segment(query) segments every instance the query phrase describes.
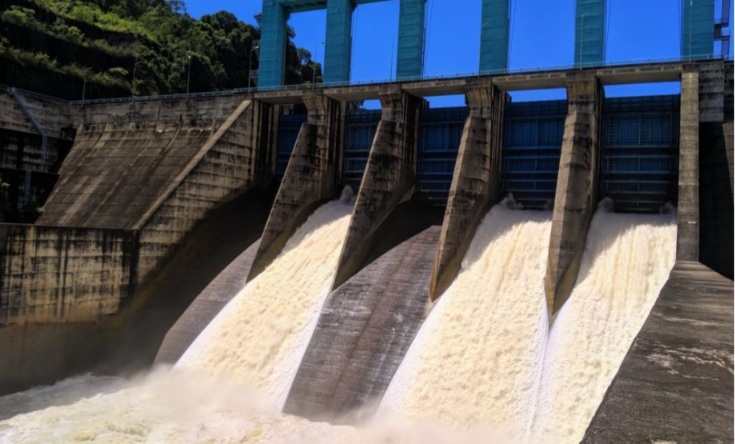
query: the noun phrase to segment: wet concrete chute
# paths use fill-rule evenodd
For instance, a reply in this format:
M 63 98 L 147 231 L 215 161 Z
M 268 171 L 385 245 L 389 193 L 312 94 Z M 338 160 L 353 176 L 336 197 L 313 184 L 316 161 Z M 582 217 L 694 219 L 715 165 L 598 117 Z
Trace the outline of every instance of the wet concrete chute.
M 604 13 L 598 0 L 578 0 L 589 21 L 577 21 L 578 40 L 572 69 L 508 73 L 502 19 L 493 32 L 483 30 L 480 75 L 422 80 L 418 42 L 425 1 L 401 0 L 403 74 L 394 82 L 349 85 L 349 52 L 333 40 L 326 47 L 337 83 L 280 89 L 279 51 L 269 55 L 264 88 L 202 94 L 71 102 L 0 87 L 0 142 L 17 153 L 16 176 L 32 178 L 12 193 L 43 200 L 43 213 L 32 223 L 0 223 L 0 442 L 222 442 L 489 442 L 684 442 L 733 440 L 732 199 L 733 62 L 707 59 L 604 66 L 602 42 L 595 36 Z M 291 12 L 327 8 L 328 35 L 349 38 L 352 10 L 367 2 L 273 0 L 265 3 L 263 47 L 280 45 L 277 31 Z M 611 86 L 675 81 L 680 94 L 610 97 Z M 516 92 L 556 88 L 565 99 L 515 101 Z M 463 95 L 466 106 L 431 107 L 432 96 Z M 501 0 L 484 0 L 482 9 L 500 7 Z M 379 109 L 364 109 L 363 101 L 378 101 Z

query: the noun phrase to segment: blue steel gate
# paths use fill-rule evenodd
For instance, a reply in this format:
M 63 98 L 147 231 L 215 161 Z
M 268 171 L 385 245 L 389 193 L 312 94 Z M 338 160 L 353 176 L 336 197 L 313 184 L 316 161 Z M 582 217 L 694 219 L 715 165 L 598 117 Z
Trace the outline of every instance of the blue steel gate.
M 657 212 L 662 205 L 668 201 L 675 203 L 677 197 L 679 131 L 679 107 L 680 99 L 678 95 L 619 98 L 605 99 L 603 107 L 603 112 L 600 175 L 600 198 L 611 197 L 615 202 L 615 211 L 620 212 Z
M 525 209 L 549 209 L 555 195 L 559 164 L 567 107 L 566 100 L 508 103 L 505 109 L 504 138 L 501 169 L 501 189 L 503 193 L 512 193 L 516 201 L 523 204 Z
M 275 171 L 277 180 L 280 181 L 283 177 L 300 130 L 302 124 L 307 121 L 307 114 L 295 114 L 293 115 L 280 115 L 278 122 L 278 131 L 276 149 L 276 166 Z
M 381 115 L 381 110 L 356 110 L 348 112 L 346 118 L 346 133 L 343 164 L 343 177 L 345 184 L 351 186 L 355 194 L 358 192 L 365 169 L 368 157 Z
M 445 206 L 448 198 L 464 125 L 468 112 L 467 107 L 451 107 L 447 108 L 423 109 L 420 114 L 420 122 L 417 159 L 416 189 L 419 200 L 423 205 L 440 206 Z

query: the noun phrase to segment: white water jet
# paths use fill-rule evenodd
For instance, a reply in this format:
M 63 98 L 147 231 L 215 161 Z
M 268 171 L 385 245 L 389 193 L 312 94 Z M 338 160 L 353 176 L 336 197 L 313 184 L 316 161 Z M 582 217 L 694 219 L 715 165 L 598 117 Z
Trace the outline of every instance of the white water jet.
M 223 309 L 208 325 L 176 364 L 176 368 L 189 369 L 213 376 L 225 376 L 243 384 L 251 384 L 280 407 L 284 405 L 291 385 L 316 324 L 322 306 L 330 291 L 340 252 L 348 229 L 352 205 L 336 200 L 321 207 L 291 237 L 278 257 L 234 298 Z
M 315 213 L 306 225 L 298 230 L 274 264 L 243 290 L 202 334 L 178 364 L 181 369 L 164 370 L 130 383 L 99 381 L 112 394 L 92 395 L 88 389 L 75 396 L 53 397 L 74 385 L 68 380 L 49 388 L 34 389 L 14 396 L 27 406 L 44 406 L 85 396 L 81 401 L 24 414 L 0 422 L 0 443 L 67 442 L 117 443 L 144 442 L 242 442 L 409 443 L 502 442 L 497 433 L 507 433 L 508 442 L 579 442 L 630 344 L 655 301 L 674 261 L 676 226 L 672 216 L 634 216 L 598 212 L 591 227 L 577 285 L 549 328 L 543 286 L 550 227 L 549 213 L 514 211 L 509 203 L 492 209 L 479 228 L 457 279 L 434 307 L 387 393 L 376 421 L 362 428 L 315 423 L 279 413 L 326 296 L 349 220 L 350 206 L 335 201 Z M 0 415 L 3 405 L 13 405 L 9 397 L 0 398 Z

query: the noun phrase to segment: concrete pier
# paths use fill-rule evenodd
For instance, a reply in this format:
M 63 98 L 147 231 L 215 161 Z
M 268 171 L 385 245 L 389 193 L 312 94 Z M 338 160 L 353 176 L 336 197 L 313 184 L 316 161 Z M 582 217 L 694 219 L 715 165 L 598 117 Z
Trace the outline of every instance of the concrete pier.
M 492 205 L 498 201 L 500 186 L 500 162 L 502 147 L 503 116 L 506 95 L 488 82 L 467 89 L 466 98 L 469 108 L 469 115 L 466 119 L 445 213 L 430 285 L 430 295 L 433 301 L 446 290 L 459 272 L 461 263 L 482 218 Z
M 249 279 L 253 279 L 265 269 L 278 255 L 290 236 L 318 206 L 335 197 L 338 193 L 337 186 L 340 179 L 342 149 L 344 130 L 345 112 L 342 104 L 321 94 L 314 93 L 303 96 L 308 112 L 308 121 L 302 125 L 274 204 L 260 242 L 259 248 L 249 274 Z
M 700 263 L 679 261 L 675 266 L 648 318 L 636 338 L 586 432 L 583 443 L 639 442 L 714 443 L 733 442 L 733 283 Z
M 390 85 L 381 90 L 380 99 L 382 107 L 382 114 L 370 152 L 361 186 L 356 198 L 356 202 L 346 240 L 341 254 L 333 288 L 337 288 L 358 271 L 369 252 L 371 244 L 382 223 L 401 202 L 410 199 L 415 185 L 418 119 L 423 100 L 403 92 L 399 85 Z
M 429 311 L 428 284 L 440 229 L 434 226 L 400 244 L 364 268 L 330 295 L 321 313 L 318 323 L 293 384 L 284 411 L 315 420 L 326 420 L 339 423 L 356 423 L 371 416 Z
M 679 165 L 677 246 L 677 260 L 690 261 L 699 261 L 699 256 L 699 128 L 700 124 L 699 95 L 699 74 L 698 70 L 685 67 L 681 80 L 680 144 Z
M 549 314 L 558 311 L 570 295 L 576 281 L 591 219 L 597 205 L 598 175 L 598 167 L 600 152 L 600 122 L 603 91 L 597 78 L 585 72 L 568 74 L 567 83 L 568 113 L 566 118 L 554 206 L 545 285 L 545 289 Z

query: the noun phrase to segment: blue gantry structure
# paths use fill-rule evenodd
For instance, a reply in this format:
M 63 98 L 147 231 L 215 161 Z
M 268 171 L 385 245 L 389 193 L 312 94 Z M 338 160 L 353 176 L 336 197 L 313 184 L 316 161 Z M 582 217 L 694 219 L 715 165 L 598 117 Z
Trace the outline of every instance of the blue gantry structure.
M 325 9 L 327 14 L 323 79 L 325 84 L 344 84 L 349 82 L 352 51 L 352 20 L 355 9 L 363 4 L 390 0 L 263 0 L 261 28 L 259 88 L 271 88 L 283 85 L 287 24 L 290 14 L 307 11 Z M 714 57 L 714 41 L 722 41 L 722 50 L 726 55 L 729 36 L 730 0 L 717 0 L 721 7 L 719 22 L 715 21 L 716 0 L 682 0 L 681 57 L 685 60 L 699 60 Z M 426 0 L 392 0 L 400 2 L 395 77 L 397 81 L 421 78 L 423 74 Z M 507 70 L 510 26 L 510 0 L 482 0 L 480 41 L 479 74 L 499 73 Z M 601 66 L 605 61 L 606 15 L 610 0 L 576 0 L 574 63 L 576 67 Z

